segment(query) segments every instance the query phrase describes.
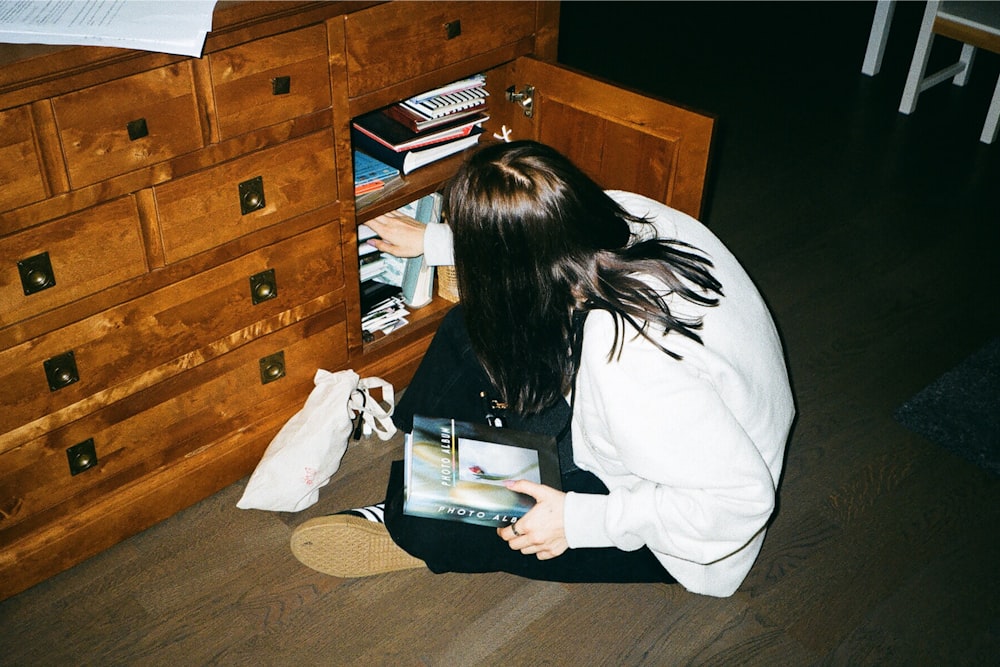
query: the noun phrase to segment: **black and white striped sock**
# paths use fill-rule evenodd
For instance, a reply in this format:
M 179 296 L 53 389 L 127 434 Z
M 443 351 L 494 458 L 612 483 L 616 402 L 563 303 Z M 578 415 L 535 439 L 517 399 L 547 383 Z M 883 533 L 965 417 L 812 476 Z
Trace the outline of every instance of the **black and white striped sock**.
M 338 514 L 343 514 L 361 517 L 369 521 L 382 524 L 384 523 L 384 514 L 385 502 L 375 504 L 363 507 L 355 508 L 338 512 Z

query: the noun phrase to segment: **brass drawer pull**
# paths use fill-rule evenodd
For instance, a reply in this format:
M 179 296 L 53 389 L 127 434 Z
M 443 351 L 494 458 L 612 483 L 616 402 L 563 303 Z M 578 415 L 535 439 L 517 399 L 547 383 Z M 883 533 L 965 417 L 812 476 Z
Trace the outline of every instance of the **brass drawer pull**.
M 252 302 L 254 306 L 260 303 L 277 297 L 278 293 L 274 268 L 253 275 L 249 277 Z
M 273 354 L 259 360 L 261 383 L 266 384 L 277 380 L 285 376 L 286 373 L 284 355 L 283 350 Z
M 27 296 L 49 288 L 55 286 L 56 282 L 48 252 L 43 253 L 26 258 L 17 262 L 19 272 L 24 293 Z
M 132 141 L 148 136 L 149 133 L 146 118 L 140 118 L 129 122 L 126 125 L 129 138 Z
M 290 76 L 279 76 L 271 79 L 272 89 L 272 94 L 276 96 L 288 94 L 290 93 Z
M 446 40 L 450 40 L 461 35 L 461 20 L 456 20 L 445 23 L 444 25 Z
M 69 465 L 70 473 L 74 476 L 91 468 L 97 465 L 98 461 L 95 445 L 93 437 L 83 441 L 66 449 Z
M 265 201 L 263 181 L 261 175 L 243 182 L 239 183 L 239 193 L 241 212 L 242 216 L 265 207 Z
M 75 356 L 72 350 L 43 361 L 43 365 L 50 390 L 54 392 L 78 381 L 79 375 L 75 360 Z

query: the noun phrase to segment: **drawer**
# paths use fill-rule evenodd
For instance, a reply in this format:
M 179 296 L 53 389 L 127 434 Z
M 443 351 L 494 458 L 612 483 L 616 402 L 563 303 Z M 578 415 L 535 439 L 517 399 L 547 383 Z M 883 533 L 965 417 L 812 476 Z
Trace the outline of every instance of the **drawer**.
M 319 25 L 272 37 L 209 55 L 212 84 L 221 138 L 225 139 L 270 125 L 329 108 L 331 104 L 330 76 L 328 70 L 327 41 L 325 26 Z
M 125 197 L 0 239 L 0 328 L 81 298 L 144 273 L 147 269 L 136 205 L 132 197 Z
M 36 147 L 35 133 L 28 107 L 18 107 L 0 112 L 0 211 L 4 211 L 42 200 L 46 195 L 41 165 Z
M 201 148 L 203 141 L 190 63 L 186 61 L 53 98 L 52 104 L 66 161 L 71 187 L 79 188 Z
M 401 2 L 383 4 L 348 15 L 345 19 L 348 63 L 348 88 L 350 97 L 357 97 L 424 74 L 517 41 L 532 34 L 535 28 L 535 3 L 521 2 Z
M 290 404 L 301 407 L 311 388 L 316 368 L 339 369 L 347 362 L 345 307 L 339 306 L 264 337 L 187 372 L 131 396 L 100 411 L 0 455 L 0 544 L 12 543 L 19 535 L 18 524 L 49 510 L 49 521 L 70 520 L 75 511 L 160 468 L 176 463 L 188 455 L 288 409 Z M 278 353 L 282 354 L 284 376 L 263 384 L 262 360 Z M 97 463 L 74 474 L 69 462 L 81 463 L 79 456 L 89 448 Z
M 263 249 L 163 289 L 108 310 L 54 332 L 0 352 L 0 403 L 5 407 L 0 418 L 0 451 L 16 446 L 26 437 L 32 437 L 93 411 L 118 396 L 129 393 L 240 346 L 255 337 L 295 321 L 330 305 L 325 303 L 302 306 L 293 313 L 287 311 L 344 287 L 338 225 L 327 225 Z M 43 419 L 61 410 L 67 411 L 55 419 Z
M 154 188 L 166 262 L 174 262 L 336 201 L 333 137 L 329 131 L 306 136 L 159 186 Z

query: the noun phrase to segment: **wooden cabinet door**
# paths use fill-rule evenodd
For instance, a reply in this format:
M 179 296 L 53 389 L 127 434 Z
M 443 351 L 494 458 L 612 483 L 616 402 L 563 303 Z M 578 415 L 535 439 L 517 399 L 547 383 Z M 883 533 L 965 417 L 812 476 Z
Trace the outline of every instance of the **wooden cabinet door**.
M 535 139 L 561 151 L 604 188 L 632 191 L 654 198 L 695 217 L 701 213 L 708 159 L 714 121 L 711 117 L 609 84 L 560 66 L 526 57 L 490 73 L 488 80 L 495 128 L 502 123 L 510 130 L 510 139 Z M 531 117 L 527 116 L 522 102 L 508 100 L 507 91 L 511 85 L 518 94 L 531 85 Z

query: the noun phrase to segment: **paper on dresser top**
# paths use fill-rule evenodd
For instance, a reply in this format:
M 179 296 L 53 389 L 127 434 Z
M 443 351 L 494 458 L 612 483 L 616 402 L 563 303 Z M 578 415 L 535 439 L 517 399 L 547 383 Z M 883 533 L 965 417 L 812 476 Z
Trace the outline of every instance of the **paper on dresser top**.
M 207 32 L 211 31 L 215 0 L 0 0 L 0 43 L 104 46 L 126 48 L 197 57 L 201 56 Z

